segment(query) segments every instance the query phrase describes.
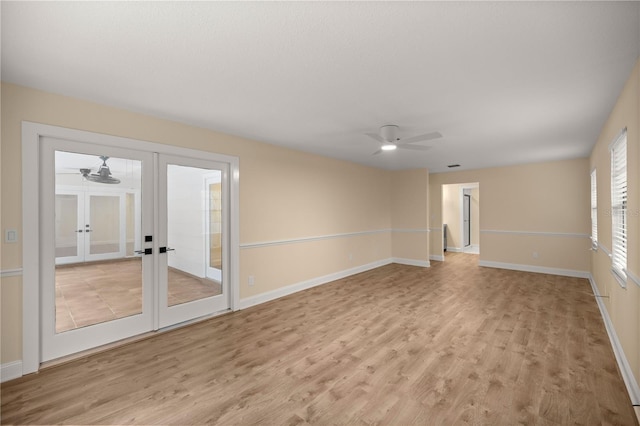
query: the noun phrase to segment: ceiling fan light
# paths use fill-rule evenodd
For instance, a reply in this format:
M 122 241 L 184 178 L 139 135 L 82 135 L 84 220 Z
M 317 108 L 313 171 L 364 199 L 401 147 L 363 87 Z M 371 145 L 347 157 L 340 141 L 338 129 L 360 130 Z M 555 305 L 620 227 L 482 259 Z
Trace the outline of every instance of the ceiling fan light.
M 397 145 L 393 144 L 394 143 L 386 143 L 382 145 L 381 148 L 384 151 L 391 151 L 397 149 Z

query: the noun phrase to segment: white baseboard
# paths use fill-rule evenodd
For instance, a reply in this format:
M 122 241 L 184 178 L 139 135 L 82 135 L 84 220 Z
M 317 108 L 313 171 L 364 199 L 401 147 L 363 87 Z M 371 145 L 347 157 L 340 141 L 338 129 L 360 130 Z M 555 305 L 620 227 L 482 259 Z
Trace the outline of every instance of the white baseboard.
M 363 272 L 393 263 L 393 259 L 382 260 L 363 265 L 338 272 L 315 278 L 270 291 L 239 300 L 238 310 L 244 309 L 289 295 L 301 291 L 331 282 L 340 279 L 359 273 Z
M 589 273 L 589 280 L 603 319 L 607 333 L 609 337 L 613 350 L 616 359 L 630 398 L 634 406 L 640 404 L 640 388 L 634 376 L 631 368 L 625 355 L 608 312 L 599 292 L 598 288 L 592 275 Z
M 589 278 L 590 273 L 586 271 L 582 271 L 566 269 L 546 267 L 531 265 L 516 264 L 481 260 L 479 262 L 479 266 L 520 271 L 527 272 L 541 273 L 554 275 L 583 278 Z
M 22 375 L 23 370 L 22 365 L 22 361 L 18 360 L 0 365 L 0 382 L 4 382 L 18 378 L 23 376 Z
M 459 253 L 463 252 L 463 249 L 458 247 L 448 247 L 447 246 L 446 251 L 453 252 L 459 252 Z
M 426 267 L 430 267 L 430 262 L 427 260 L 420 260 L 401 258 L 397 258 L 395 257 L 391 259 L 392 263 L 395 263 L 405 265 L 413 266 Z
M 430 255 L 429 258 L 430 260 L 439 261 L 443 261 L 445 260 L 444 255 Z
M 474 244 L 463 248 L 462 251 L 464 253 L 475 254 L 479 254 L 479 245 L 475 244 Z

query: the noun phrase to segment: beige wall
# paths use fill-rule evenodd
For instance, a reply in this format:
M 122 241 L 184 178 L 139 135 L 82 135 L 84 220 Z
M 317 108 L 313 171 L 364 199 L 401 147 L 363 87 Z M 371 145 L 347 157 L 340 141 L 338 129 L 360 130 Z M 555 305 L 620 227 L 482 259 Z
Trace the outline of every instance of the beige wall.
M 395 258 L 423 262 L 429 262 L 428 221 L 428 191 L 429 174 L 427 169 L 417 169 L 413 170 L 391 172 L 391 227 L 395 230 L 392 234 L 392 256 Z
M 601 132 L 590 158 L 590 167 L 597 170 L 598 230 L 598 238 L 600 245 L 610 252 L 612 247 L 610 172 L 610 160 L 609 145 L 623 128 L 627 127 L 628 233 L 628 257 L 627 262 L 628 270 L 636 276 L 640 276 L 640 137 L 640 61 L 638 61 Z M 591 254 L 592 260 L 592 274 L 601 294 L 606 296 L 603 300 L 619 339 L 636 379 L 640 380 L 640 287 L 628 279 L 626 288 L 622 288 L 614 278 L 611 272 L 611 260 L 605 251 L 601 248 Z
M 5 363 L 22 359 L 22 294 L 21 277 L 17 276 L 3 277 L 0 281 L 0 334 L 1 353 L 0 362 Z
M 480 261 L 516 264 L 542 268 L 553 268 L 572 271 L 588 272 L 590 268 L 588 235 L 590 231 L 589 200 L 589 159 L 571 160 L 477 170 L 430 174 L 430 202 L 429 212 L 432 227 L 437 228 L 442 225 L 442 185 L 478 182 L 482 195 L 479 212 L 480 236 Z M 442 241 L 440 232 L 431 232 L 431 254 L 442 253 Z M 539 256 L 535 259 L 534 252 Z
M 392 249 L 391 220 L 391 181 L 402 183 L 402 189 L 392 193 L 396 204 L 393 222 L 402 227 L 425 227 L 428 171 L 394 173 L 318 156 L 218 133 L 208 130 L 76 99 L 4 83 L 2 87 L 2 144 L 1 148 L 2 162 L 2 229 L 13 228 L 21 230 L 21 124 L 22 120 L 131 138 L 236 156 L 240 158 L 240 243 L 245 246 L 240 250 L 240 297 L 244 298 L 333 273 L 390 258 Z M 0 362 L 5 363 L 21 359 L 22 280 L 20 276 L 4 278 L 0 286 L 2 331 Z M 2 271 L 22 267 L 22 243 L 2 244 Z M 397 248 L 398 257 L 426 258 L 427 242 L 409 241 L 413 246 L 404 251 Z M 359 233 L 365 231 L 376 231 L 365 235 L 358 234 L 315 241 L 286 243 L 286 240 L 341 234 Z M 284 245 L 258 246 L 252 244 L 285 240 Z M 247 283 L 249 275 L 255 276 L 255 286 L 249 287 Z M 406 214 L 400 211 L 404 206 L 412 207 Z M 414 184 L 411 180 L 417 175 L 422 180 Z

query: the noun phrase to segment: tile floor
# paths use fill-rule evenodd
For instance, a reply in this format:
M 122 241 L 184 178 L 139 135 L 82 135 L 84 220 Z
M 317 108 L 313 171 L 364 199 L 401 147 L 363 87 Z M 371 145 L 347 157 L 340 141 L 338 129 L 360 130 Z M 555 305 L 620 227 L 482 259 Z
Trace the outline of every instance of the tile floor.
M 142 305 L 142 289 L 141 285 L 142 269 L 140 258 L 132 258 L 113 261 L 87 263 L 57 266 L 56 271 L 56 332 L 61 332 L 141 313 Z M 220 294 L 221 290 L 220 284 L 211 280 L 198 278 L 170 267 L 169 276 L 168 301 L 170 306 Z

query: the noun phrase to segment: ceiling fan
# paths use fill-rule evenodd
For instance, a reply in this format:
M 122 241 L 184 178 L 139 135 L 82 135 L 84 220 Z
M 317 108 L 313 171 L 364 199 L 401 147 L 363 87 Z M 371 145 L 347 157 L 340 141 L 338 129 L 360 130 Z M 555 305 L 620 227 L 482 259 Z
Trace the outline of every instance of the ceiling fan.
M 82 174 L 83 178 L 89 181 L 97 183 L 110 184 L 118 184 L 121 182 L 120 179 L 115 178 L 111 176 L 111 172 L 106 162 L 110 158 L 107 156 L 102 156 L 98 157 L 102 160 L 102 164 L 98 169 L 97 173 L 91 173 L 91 169 L 87 168 L 81 168 L 80 173 Z
M 420 151 L 424 151 L 430 149 L 430 147 L 418 145 L 411 145 L 413 143 L 441 138 L 443 136 L 438 131 L 406 138 L 401 138 L 398 136 L 399 126 L 395 125 L 387 125 L 380 127 L 378 134 L 374 133 L 366 133 L 366 135 L 377 141 L 381 144 L 380 149 L 372 154 L 373 155 L 379 154 L 383 151 L 389 151 L 397 149 L 396 148 Z

